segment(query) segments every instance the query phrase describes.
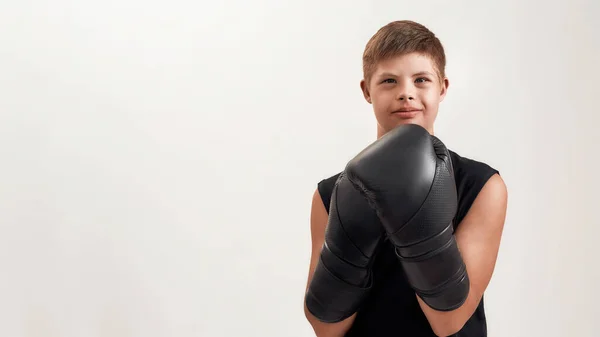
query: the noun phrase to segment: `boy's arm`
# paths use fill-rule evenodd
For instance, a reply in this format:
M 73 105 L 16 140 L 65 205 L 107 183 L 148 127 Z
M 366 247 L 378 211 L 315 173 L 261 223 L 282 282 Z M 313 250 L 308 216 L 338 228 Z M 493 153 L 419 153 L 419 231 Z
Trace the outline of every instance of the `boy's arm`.
M 312 279 L 314 271 L 320 256 L 325 237 L 325 230 L 328 220 L 328 215 L 319 193 L 316 189 L 312 198 L 311 215 L 310 224 L 311 222 L 311 233 L 312 249 L 306 290 Z M 305 315 L 314 330 L 317 337 L 342 337 L 350 328 L 354 320 L 356 313 L 348 318 L 340 322 L 334 323 L 325 323 L 320 321 L 312 315 L 304 303 L 304 309 Z
M 456 240 L 467 269 L 470 282 L 470 290 L 466 301 L 462 306 L 452 311 L 444 312 L 433 310 L 417 296 L 420 305 L 435 333 L 439 336 L 447 336 L 457 333 L 474 313 L 491 279 L 495 266 L 504 225 L 507 205 L 507 189 L 500 175 L 496 174 L 489 179 L 476 198 L 467 214 L 456 231 Z

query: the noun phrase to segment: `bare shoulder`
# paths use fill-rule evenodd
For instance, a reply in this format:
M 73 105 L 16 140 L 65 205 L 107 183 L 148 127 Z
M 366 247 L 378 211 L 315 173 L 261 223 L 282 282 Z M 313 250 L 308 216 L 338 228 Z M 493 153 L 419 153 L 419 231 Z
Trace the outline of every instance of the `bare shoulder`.
M 489 178 L 475 199 L 470 209 L 463 220 L 461 225 L 457 231 L 460 237 L 466 232 L 488 234 L 495 233 L 496 236 L 500 236 L 504 225 L 508 201 L 508 189 L 502 177 L 497 173 Z
M 312 198 L 312 210 L 313 212 L 316 210 L 324 212 L 322 213 L 327 213 L 322 199 L 319 190 L 317 189 L 319 188 L 315 189 Z
M 484 186 L 484 190 L 488 189 L 488 193 L 494 194 L 497 197 L 501 199 L 506 199 L 508 194 L 508 189 L 506 184 L 503 178 L 497 173 L 493 174 Z
M 328 219 L 328 215 L 319 192 L 318 189 L 314 192 L 312 199 L 312 203 L 310 215 L 310 226 L 311 248 L 311 256 L 308 281 L 310 282 L 320 254 L 321 249 L 325 239 L 325 232 Z
M 316 189 L 313 194 L 312 200 L 311 211 L 311 231 L 319 231 L 324 230 L 327 222 L 328 214 L 318 189 Z
M 507 207 L 508 197 L 508 189 L 504 180 L 497 172 L 489 178 L 476 198 L 474 202 L 473 207 L 476 211 L 488 213 L 489 212 L 494 213 L 501 212 L 501 213 L 505 211 Z
M 325 207 L 319 192 L 318 189 L 314 192 L 312 199 L 312 203 L 310 215 L 310 226 L 311 248 L 312 252 L 311 261 L 311 270 L 309 274 L 309 278 L 311 276 L 318 259 L 320 252 L 325 240 L 325 233 L 328 220 L 328 213 Z

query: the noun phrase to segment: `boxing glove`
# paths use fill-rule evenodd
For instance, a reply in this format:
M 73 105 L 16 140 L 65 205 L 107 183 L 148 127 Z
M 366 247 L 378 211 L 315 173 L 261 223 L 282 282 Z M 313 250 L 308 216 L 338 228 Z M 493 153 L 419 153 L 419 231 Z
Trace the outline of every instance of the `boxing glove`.
M 469 292 L 469 280 L 465 265 L 459 251 L 453 231 L 453 221 L 458 205 L 457 193 L 450 155 L 443 143 L 419 125 L 401 125 L 392 130 L 362 151 L 348 163 L 345 170 L 349 180 L 368 200 L 377 213 L 389 239 L 395 246 L 396 254 L 400 261 L 410 284 L 420 298 L 428 305 L 437 310 L 446 311 L 455 309 L 463 304 Z
M 320 321 L 331 323 L 341 321 L 349 317 L 358 310 L 362 301 L 368 293 L 372 286 L 371 266 L 379 247 L 385 236 L 385 232 L 376 214 L 359 191 L 354 188 L 343 172 L 336 182 L 331 197 L 328 221 L 325 231 L 325 237 L 319 260 L 316 267 L 305 297 L 305 302 L 308 310 Z

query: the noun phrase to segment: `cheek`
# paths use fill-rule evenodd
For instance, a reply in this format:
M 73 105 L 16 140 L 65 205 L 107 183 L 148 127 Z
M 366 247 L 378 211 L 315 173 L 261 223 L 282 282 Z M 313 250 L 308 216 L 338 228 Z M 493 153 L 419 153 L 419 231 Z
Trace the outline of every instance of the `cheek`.
M 440 96 L 434 91 L 428 91 L 423 97 L 423 104 L 428 108 L 432 108 L 436 109 L 439 104 L 439 102 Z
M 372 98 L 372 102 L 375 108 L 378 109 L 385 109 L 393 105 L 394 100 L 393 95 L 390 91 L 381 91 L 383 92 L 379 92 L 374 96 Z
M 389 103 L 389 101 L 384 101 L 378 100 L 373 106 L 375 114 L 381 116 L 388 115 L 392 108 Z

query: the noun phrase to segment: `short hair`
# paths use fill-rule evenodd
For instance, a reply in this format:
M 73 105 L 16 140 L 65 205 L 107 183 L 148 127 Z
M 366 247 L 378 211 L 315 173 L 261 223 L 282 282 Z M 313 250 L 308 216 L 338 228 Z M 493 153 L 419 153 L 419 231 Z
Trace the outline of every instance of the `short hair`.
M 443 46 L 435 34 L 423 25 L 413 21 L 405 20 L 391 22 L 382 27 L 371 37 L 366 46 L 363 55 L 363 77 L 368 84 L 378 63 L 387 59 L 411 53 L 419 53 L 431 58 L 435 66 L 441 82 L 445 77 L 446 58 Z

